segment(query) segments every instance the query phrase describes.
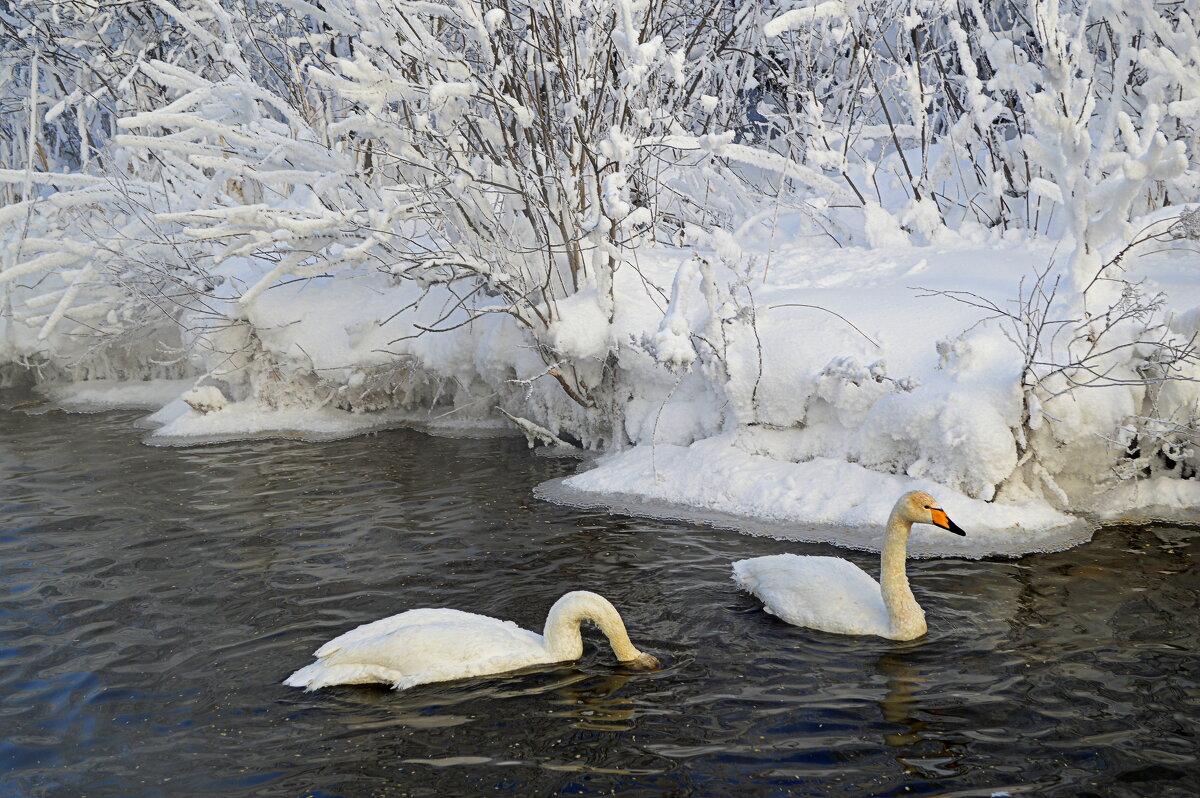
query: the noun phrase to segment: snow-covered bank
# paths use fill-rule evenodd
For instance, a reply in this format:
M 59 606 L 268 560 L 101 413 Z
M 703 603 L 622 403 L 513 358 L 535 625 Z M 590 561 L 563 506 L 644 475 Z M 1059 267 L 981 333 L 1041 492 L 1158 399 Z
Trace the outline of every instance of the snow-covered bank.
M 152 430 L 145 440 L 148 445 L 183 447 L 257 438 L 288 438 L 312 442 L 338 440 L 385 429 L 407 427 L 444 437 L 477 437 L 510 436 L 518 433 L 498 420 L 488 423 L 484 420 L 460 421 L 436 417 L 424 412 L 397 409 L 368 412 L 354 412 L 328 407 L 267 407 L 253 399 L 229 404 L 219 412 L 200 413 L 181 399 L 174 399 L 157 412 L 142 419 L 137 426 Z
M 314 442 L 336 440 L 387 428 L 403 426 L 408 419 L 403 413 L 357 414 L 330 408 L 266 408 L 252 400 L 232 404 L 219 412 L 201 413 L 188 406 L 183 400 L 177 399 L 142 421 L 141 425 L 153 430 L 146 440 L 147 444 L 159 446 L 188 446 L 257 438 L 290 438 Z
M 880 473 L 840 460 L 820 458 L 801 463 L 787 463 L 745 452 L 731 436 L 722 436 L 683 447 L 664 445 L 639 447 L 602 460 L 595 469 L 543 484 L 535 493 L 542 499 L 571 506 L 600 507 L 624 514 L 696 522 L 789 540 L 832 543 L 851 548 L 878 550 L 895 497 L 912 488 L 932 491 L 952 518 L 968 532 L 961 538 L 927 526 L 914 527 L 909 550 L 911 556 L 955 556 L 960 557 L 1011 556 L 1069 548 L 1089 539 L 1097 525 L 1090 520 L 1055 510 L 1043 502 L 987 503 L 933 482 Z
M 1039 502 L 990 503 L 968 497 L 934 481 L 880 473 L 840 459 L 821 457 L 796 464 L 746 452 L 734 434 L 699 441 L 687 447 L 664 445 L 639 447 L 606 460 L 598 468 L 564 479 L 560 496 L 619 496 L 624 502 L 634 497 L 644 503 L 661 502 L 771 523 L 769 534 L 786 538 L 825 540 L 864 549 L 877 549 L 895 499 L 907 490 L 922 489 L 932 492 L 950 516 L 969 533 L 964 539 L 932 528 L 914 528 L 910 550 L 916 555 L 943 554 L 967 556 L 1006 555 L 1065 548 L 1090 537 L 1091 525 Z M 543 494 L 550 499 L 557 493 L 548 487 Z
M 1058 511 L 1045 501 L 983 502 L 931 481 L 876 472 L 842 460 L 822 457 L 797 464 L 748 453 L 734 434 L 699 441 L 686 448 L 667 444 L 641 446 L 601 459 L 590 470 L 541 484 L 534 494 L 547 501 L 582 508 L 603 508 L 620 514 L 698 523 L 786 540 L 827 543 L 878 552 L 894 498 L 913 488 L 932 492 L 953 519 L 968 532 L 963 538 L 926 526 L 913 527 L 909 556 L 1008 557 L 1066 549 L 1087 541 L 1100 525 L 1161 523 L 1194 525 L 1200 521 L 1200 482 L 1163 478 L 1105 484 L 1076 505 L 1078 513 Z
M 0 83 L 25 126 L 0 118 L 0 196 L 0 382 L 22 370 L 39 382 L 131 381 L 188 380 L 177 401 L 149 419 L 155 441 L 175 444 L 271 434 L 325 439 L 407 422 L 445 430 L 515 425 L 532 441 L 620 455 L 587 477 L 595 490 L 708 508 L 785 520 L 788 524 L 867 522 L 875 493 L 919 483 L 972 504 L 984 530 L 1009 551 L 1048 547 L 1065 514 L 1107 517 L 1193 510 L 1200 462 L 1200 136 L 1200 22 L 1174 6 L 1017 2 L 1017 6 L 823 3 L 813 15 L 755 3 L 695 14 L 681 3 L 537 0 L 510 5 L 329 0 L 313 4 L 137 3 L 54 10 L 37 6 L 0 48 L 14 63 Z M 737 468 L 762 474 L 761 497 L 737 480 Z M 658 450 L 674 453 L 673 478 L 658 478 Z M 96 74 L 72 77 L 84 42 Z M 856 488 L 839 498 L 831 487 L 848 478 Z M 183 28 L 145 26 L 165 14 Z
M 132 381 L 98 379 L 75 382 L 56 382 L 39 385 L 38 390 L 49 402 L 65 410 L 80 412 L 98 412 L 117 409 L 159 410 L 191 387 L 193 381 L 189 379 L 159 379 Z
M 579 306 L 552 331 L 564 374 L 586 375 L 611 347 L 616 348 L 621 447 L 591 470 L 544 489 L 547 499 L 712 522 L 752 532 L 871 548 L 895 496 L 915 486 L 932 491 L 970 534 L 965 540 L 923 529 L 912 540 L 915 554 L 1006 555 L 1062 548 L 1087 539 L 1096 521 L 1152 516 L 1187 521 L 1200 505 L 1200 482 L 1157 466 L 1152 478 L 1121 479 L 1113 468 L 1132 461 L 1118 441 L 1122 426 L 1134 423 L 1148 392 L 1144 385 L 1083 388 L 1049 402 L 1043 425 L 1032 431 L 1022 411 L 1020 351 L 995 321 L 981 323 L 981 310 L 935 292 L 964 289 L 1002 301 L 1015 293 L 1011 269 L 1031 271 L 1054 255 L 1051 242 L 981 233 L 976 238 L 944 235 L 939 245 L 843 248 L 796 239 L 744 238 L 744 261 L 772 255 L 770 275 L 753 286 L 754 305 L 741 308 L 720 282 L 739 279 L 729 266 L 703 267 L 713 249 L 656 246 L 639 251 L 639 270 L 623 272 L 614 287 L 619 304 L 611 326 L 585 293 L 572 299 Z M 500 409 L 568 440 L 603 439 L 606 415 L 574 402 L 507 315 L 485 316 L 448 332 L 412 336 L 413 325 L 431 323 L 432 310 L 398 321 L 392 309 L 411 300 L 413 285 L 370 272 L 327 283 L 297 283 L 264 293 L 246 308 L 246 321 L 199 341 L 189 358 L 208 374 L 199 381 L 55 384 L 45 392 L 66 407 L 166 406 L 146 419 L 150 443 L 175 446 L 269 435 L 320 441 L 402 424 L 443 433 L 515 430 Z M 1146 290 L 1165 291 L 1184 308 L 1200 305 L 1200 290 L 1187 253 L 1162 253 L 1136 262 Z M 1022 462 L 1016 435 L 1022 427 L 1046 450 Z M 1175 313 L 1187 325 L 1197 313 Z M 1195 390 L 1188 382 L 1170 390 Z
M 1195 479 L 1187 480 L 1157 478 L 1146 480 L 1132 480 L 1116 484 L 1105 485 L 1093 494 L 1087 504 L 1088 515 L 1108 524 L 1170 523 L 1194 526 L 1200 523 L 1200 486 Z

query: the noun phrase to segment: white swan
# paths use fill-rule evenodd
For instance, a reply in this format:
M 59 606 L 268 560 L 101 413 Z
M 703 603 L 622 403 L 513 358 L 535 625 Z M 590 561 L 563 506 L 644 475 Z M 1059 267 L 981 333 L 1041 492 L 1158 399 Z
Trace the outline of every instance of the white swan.
M 521 628 L 512 622 L 446 608 L 425 608 L 412 610 L 359 626 L 327 642 L 314 653 L 318 660 L 294 672 L 283 684 L 313 690 L 336 684 L 388 683 L 398 690 L 423 684 L 512 671 L 526 667 L 574 660 L 582 656 L 581 620 L 593 620 L 608 639 L 618 660 L 638 668 L 658 668 L 658 659 L 633 647 L 619 613 L 609 601 L 590 591 L 572 591 L 562 596 L 550 609 L 542 635 Z
M 913 523 L 933 524 L 961 536 L 966 533 L 952 522 L 929 493 L 913 491 L 903 495 L 894 506 L 889 519 L 881 555 L 881 575 L 878 583 L 857 566 L 842 558 L 786 554 L 741 560 L 733 564 L 734 582 L 763 601 L 765 610 L 792 624 L 840 634 L 869 634 L 896 640 L 910 640 L 923 635 L 927 629 L 924 613 L 912 594 L 905 572 L 906 550 L 909 534 Z

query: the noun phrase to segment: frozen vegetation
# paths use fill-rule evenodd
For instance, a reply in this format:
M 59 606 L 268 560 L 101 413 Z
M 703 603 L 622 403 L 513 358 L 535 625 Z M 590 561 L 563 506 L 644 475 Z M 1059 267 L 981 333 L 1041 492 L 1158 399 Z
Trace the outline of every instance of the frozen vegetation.
M 172 444 L 264 434 L 343 435 L 400 423 L 447 431 L 518 430 L 534 444 L 598 454 L 594 468 L 542 490 L 547 498 L 715 520 L 745 529 L 871 548 L 895 496 L 914 486 L 934 492 L 969 537 L 914 534 L 914 552 L 977 555 L 1064 547 L 1088 536 L 1091 521 L 1152 516 L 1191 519 L 1200 505 L 1200 365 L 1200 7 L 1196 3 L 890 0 L 702 4 L 659 0 L 534 0 L 523 2 L 352 0 L 58 2 L 18 0 L 0 6 L 0 375 L 7 384 L 29 382 L 65 407 L 147 406 L 151 441 Z

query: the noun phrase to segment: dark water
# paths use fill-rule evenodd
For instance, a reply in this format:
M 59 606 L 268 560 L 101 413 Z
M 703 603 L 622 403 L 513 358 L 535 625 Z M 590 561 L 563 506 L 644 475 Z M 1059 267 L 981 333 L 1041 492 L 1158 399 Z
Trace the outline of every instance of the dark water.
M 1193 795 L 1198 793 L 1200 531 L 1171 528 L 1112 528 L 1077 550 L 1010 561 L 917 560 L 909 571 L 932 628 L 923 640 L 902 644 L 791 628 L 764 613 L 728 580 L 731 560 L 788 550 L 827 553 L 834 550 L 676 524 L 609 517 L 531 501 L 533 485 L 573 470 L 575 463 L 530 456 L 521 440 L 452 440 L 399 431 L 338 443 L 249 442 L 178 451 L 142 447 L 130 413 L 89 416 L 0 414 L 0 795 L 345 795 L 603 794 L 644 795 Z M 663 657 L 665 669 L 649 674 L 621 671 L 591 633 L 582 663 L 397 693 L 377 687 L 341 687 L 309 694 L 279 685 L 320 643 L 354 625 L 416 606 L 451 606 L 507 618 L 539 630 L 547 608 L 564 590 L 585 587 L 603 593 L 623 610 L 636 644 Z M 839 552 L 872 570 L 872 555 Z

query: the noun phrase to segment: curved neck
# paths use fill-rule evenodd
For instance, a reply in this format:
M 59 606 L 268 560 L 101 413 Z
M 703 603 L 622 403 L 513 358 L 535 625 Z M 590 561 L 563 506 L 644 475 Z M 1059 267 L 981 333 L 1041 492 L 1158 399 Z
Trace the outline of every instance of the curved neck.
M 564 595 L 552 607 L 548 614 L 543 634 L 545 644 L 548 650 L 567 659 L 577 659 L 582 655 L 581 621 L 588 620 L 594 622 L 606 636 L 618 661 L 629 662 L 641 656 L 641 652 L 635 648 L 629 638 L 619 613 L 611 603 L 597 594 L 585 591 L 574 591 Z
M 893 511 L 889 519 L 881 555 L 880 583 L 883 602 L 887 610 L 892 633 L 900 635 L 917 636 L 926 630 L 924 614 L 912 593 L 906 576 L 907 542 L 913 523 L 903 516 L 898 506 Z

